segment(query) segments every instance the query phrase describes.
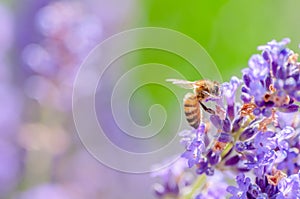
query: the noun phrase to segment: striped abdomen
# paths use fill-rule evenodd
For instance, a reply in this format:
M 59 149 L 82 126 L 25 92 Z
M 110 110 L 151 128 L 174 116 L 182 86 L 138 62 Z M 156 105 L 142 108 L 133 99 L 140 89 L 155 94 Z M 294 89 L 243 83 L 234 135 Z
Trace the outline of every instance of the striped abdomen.
M 189 122 L 190 126 L 191 126 L 196 129 L 198 128 L 200 123 L 201 117 L 201 111 L 199 103 L 197 98 L 195 94 L 191 93 L 187 93 L 184 98 L 184 109 L 187 121 Z

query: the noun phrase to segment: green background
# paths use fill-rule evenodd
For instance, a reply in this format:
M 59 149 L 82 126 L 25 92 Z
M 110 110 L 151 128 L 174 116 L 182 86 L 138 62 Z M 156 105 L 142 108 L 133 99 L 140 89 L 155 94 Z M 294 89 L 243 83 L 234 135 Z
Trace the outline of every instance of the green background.
M 290 45 L 291 49 L 296 49 L 300 41 L 299 32 L 300 26 L 300 2 L 293 0 L 284 1 L 274 0 L 268 0 L 262 1 L 258 0 L 250 1 L 241 0 L 221 1 L 220 0 L 214 1 L 189 0 L 185 1 L 163 0 L 146 0 L 141 2 L 144 8 L 144 13 L 146 17 L 140 23 L 141 26 L 155 26 L 173 29 L 181 32 L 191 37 L 197 41 L 205 48 L 216 63 L 222 74 L 224 80 L 228 81 L 232 75 L 240 76 L 240 70 L 247 66 L 247 62 L 250 56 L 254 53 L 258 53 L 257 46 L 264 44 L 273 39 L 280 40 L 288 36 L 292 41 Z M 197 78 L 190 74 L 188 77 Z
M 169 28 L 185 34 L 197 41 L 210 55 L 218 67 L 224 81 L 229 81 L 232 76 L 236 76 L 241 78 L 241 70 L 247 66 L 249 58 L 254 54 L 260 53 L 257 49 L 258 45 L 263 45 L 274 39 L 278 41 L 287 37 L 291 39 L 290 48 L 297 52 L 300 41 L 300 14 L 299 10 L 300 6 L 300 1 L 292 0 L 285 1 L 273 0 L 267 0 L 263 1 L 257 0 L 252 1 L 238 0 L 220 0 L 214 1 L 192 0 L 183 1 L 165 0 L 145 0 L 139 2 L 140 6 L 138 11 L 140 16 L 137 23 L 137 27 L 145 27 L 149 26 Z M 203 78 L 187 62 L 179 57 L 169 53 L 150 49 L 137 52 L 140 59 L 140 64 L 152 62 L 155 62 L 167 65 L 175 69 L 184 75 L 189 80 L 195 80 Z M 161 93 L 156 86 L 149 86 L 141 92 L 145 92 L 144 96 L 152 96 L 153 100 L 165 104 L 176 103 L 168 96 L 161 97 Z

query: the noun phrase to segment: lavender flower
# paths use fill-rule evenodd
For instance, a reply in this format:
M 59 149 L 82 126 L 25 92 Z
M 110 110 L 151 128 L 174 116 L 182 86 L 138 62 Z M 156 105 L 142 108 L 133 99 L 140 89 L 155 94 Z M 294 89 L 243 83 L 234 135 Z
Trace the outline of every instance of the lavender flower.
M 234 117 L 234 109 L 235 95 L 238 88 L 242 82 L 241 81 L 241 80 L 234 76 L 234 77 L 231 78 L 230 83 L 225 82 L 225 83 L 222 84 L 223 88 L 222 89 L 227 101 L 227 112 L 229 116 L 229 118 L 233 119 Z
M 235 174 L 237 186 L 228 185 L 227 189 L 231 199 L 264 198 L 269 199 L 300 198 L 299 170 L 300 126 L 299 102 L 300 84 L 300 64 L 297 60 L 299 55 L 286 47 L 290 40 L 285 38 L 280 42 L 272 41 L 258 48 L 263 53 L 252 55 L 248 63 L 249 67 L 242 70 L 242 81 L 233 76 L 230 81 L 222 84 L 221 91 L 223 95 L 217 100 L 212 101 L 216 108 L 212 111 L 206 123 L 202 123 L 198 129 L 194 129 L 184 132 L 182 142 L 185 147 L 185 151 L 182 155 L 187 161 L 187 168 L 196 167 L 195 173 L 199 175 L 199 180 L 204 175 L 215 177 L 219 170 L 228 172 L 224 175 L 231 180 Z M 200 184 L 196 183 L 192 184 L 192 191 L 198 188 L 199 193 L 196 198 L 210 197 L 205 190 L 209 182 Z M 191 193 L 183 196 L 191 197 Z
M 300 184 L 299 173 L 291 175 L 287 178 L 285 178 L 279 182 L 278 187 L 279 191 L 280 191 L 283 198 L 292 199 L 296 198 L 300 198 Z
M 232 186 L 229 186 L 227 189 L 228 192 L 232 194 L 232 195 L 231 199 L 235 199 L 242 198 L 242 199 L 247 198 L 246 195 L 247 191 L 248 191 L 250 184 L 250 178 L 246 178 L 244 174 L 243 173 L 239 175 L 238 175 L 236 179 L 238 186 L 237 188 Z
M 262 198 L 267 198 L 278 199 L 282 198 L 282 194 L 279 190 L 277 184 L 274 184 L 270 179 L 276 178 L 275 179 L 280 181 L 283 177 L 280 172 L 278 172 L 273 176 L 268 176 L 256 177 L 255 182 L 255 183 L 251 182 L 251 178 L 247 177 L 242 173 L 237 176 L 236 181 L 238 185 L 238 187 L 230 186 L 228 186 L 227 191 L 233 195 L 229 198 L 231 199 L 246 198 L 244 199 L 251 198 L 249 199 Z

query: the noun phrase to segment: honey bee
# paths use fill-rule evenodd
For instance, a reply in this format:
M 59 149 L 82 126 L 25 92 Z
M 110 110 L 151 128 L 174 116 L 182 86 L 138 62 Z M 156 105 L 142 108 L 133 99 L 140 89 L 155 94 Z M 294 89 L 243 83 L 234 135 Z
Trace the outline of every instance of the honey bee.
M 200 123 L 202 120 L 202 111 L 200 107 L 200 106 L 207 112 L 211 114 L 215 114 L 215 111 L 205 106 L 203 103 L 206 99 L 211 98 L 218 98 L 220 95 L 220 85 L 218 82 L 214 81 L 206 80 L 190 81 L 174 79 L 169 79 L 165 80 L 174 84 L 186 89 L 193 89 L 194 93 L 187 93 L 183 99 L 185 116 L 190 126 L 191 126 L 196 129 L 198 128 Z

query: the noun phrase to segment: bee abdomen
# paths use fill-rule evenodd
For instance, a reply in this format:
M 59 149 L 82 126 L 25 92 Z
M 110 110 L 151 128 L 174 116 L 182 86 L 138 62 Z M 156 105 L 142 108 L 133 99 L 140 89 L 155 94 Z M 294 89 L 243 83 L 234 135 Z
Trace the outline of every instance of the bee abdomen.
M 201 117 L 200 108 L 196 95 L 195 95 L 191 93 L 187 93 L 184 98 L 184 109 L 186 117 L 187 120 L 191 127 L 192 126 L 194 128 L 198 128 L 199 126 Z

